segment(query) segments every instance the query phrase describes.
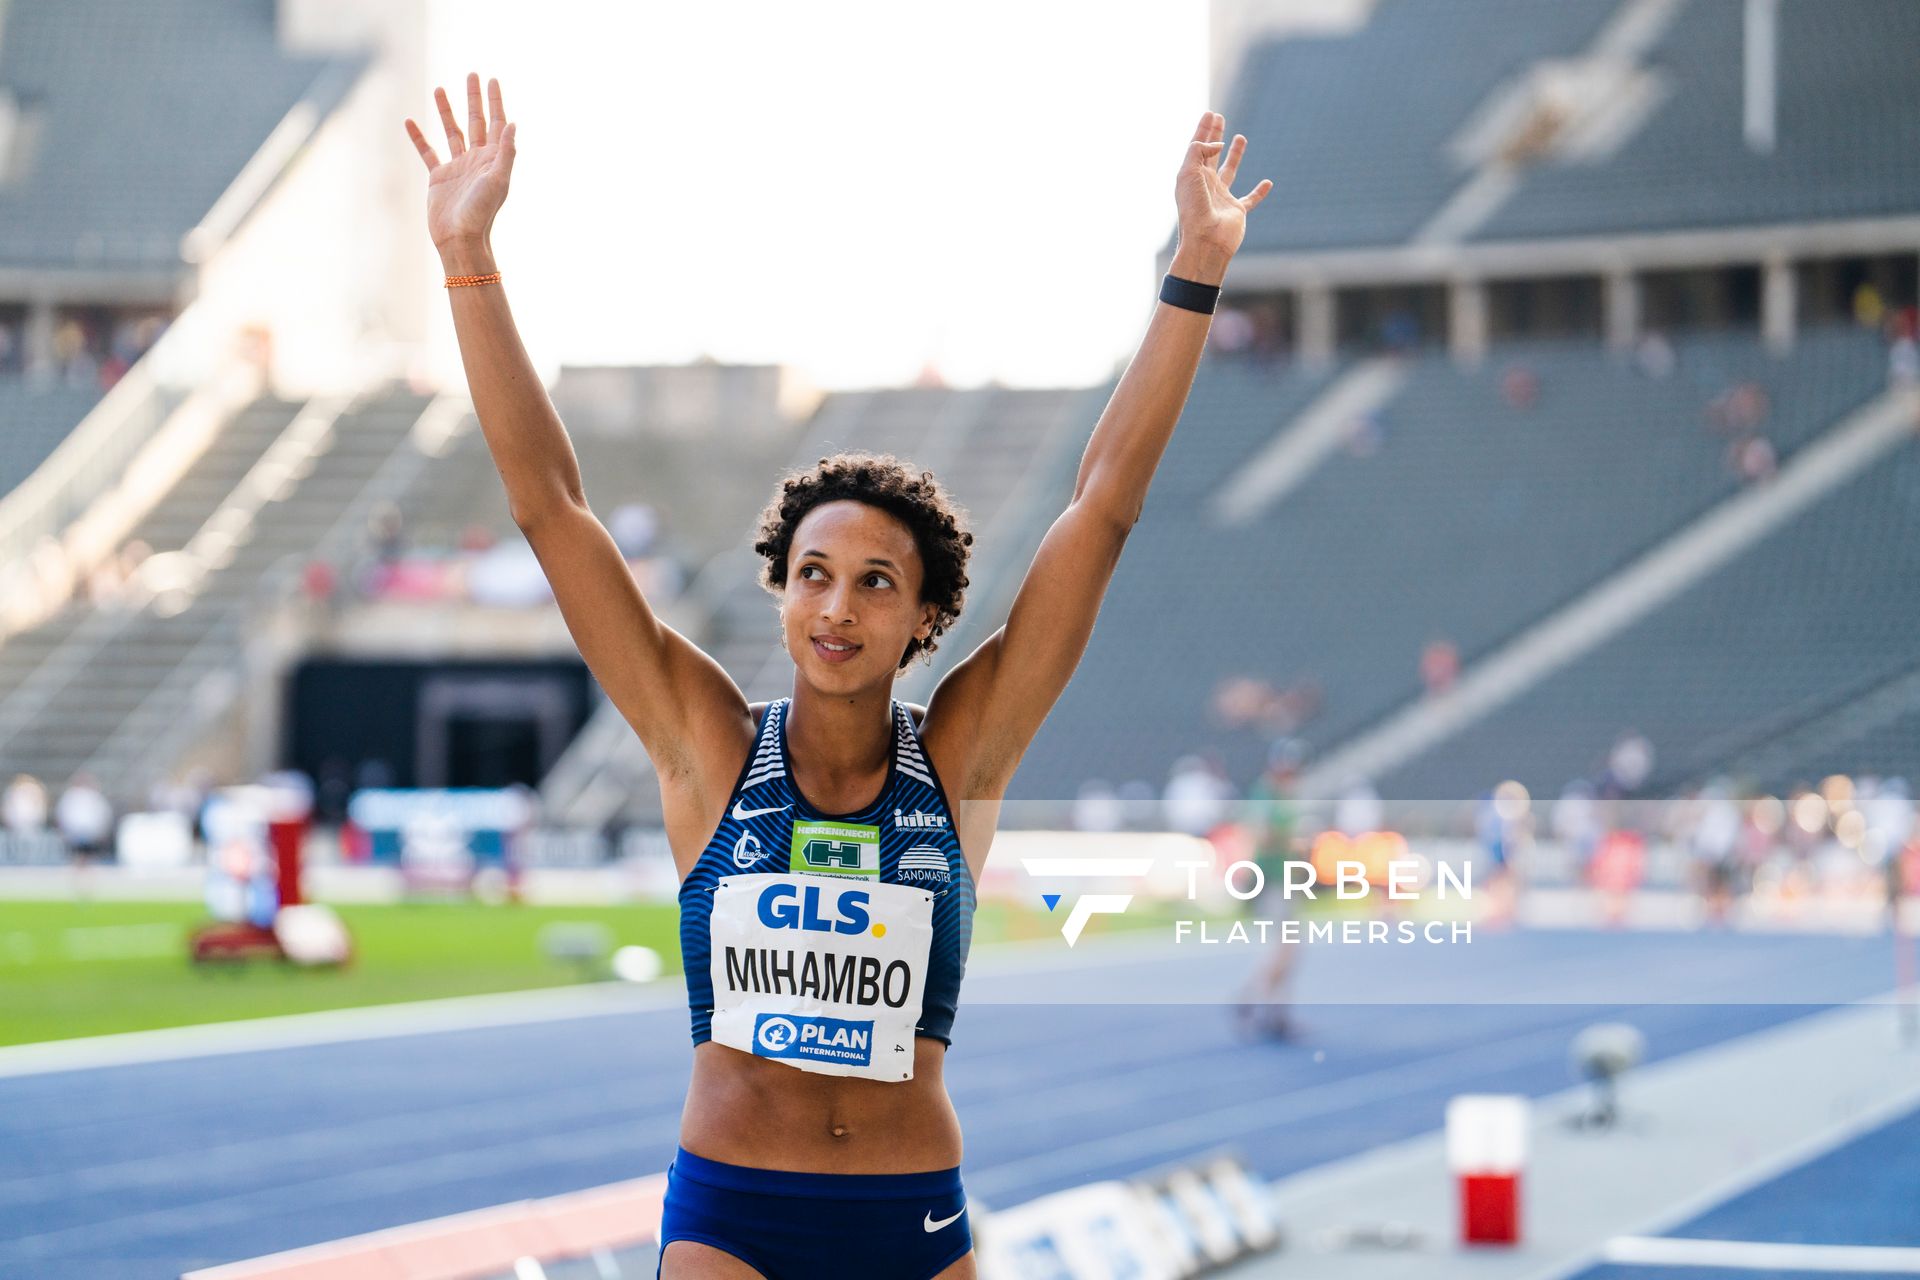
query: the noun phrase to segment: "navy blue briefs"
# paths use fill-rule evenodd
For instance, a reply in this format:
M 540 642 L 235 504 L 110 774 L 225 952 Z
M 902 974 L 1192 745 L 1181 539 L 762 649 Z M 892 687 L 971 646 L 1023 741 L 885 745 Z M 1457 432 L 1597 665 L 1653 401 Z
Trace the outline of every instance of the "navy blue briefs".
M 680 1149 L 669 1168 L 660 1235 L 661 1251 L 676 1240 L 703 1243 L 740 1259 L 770 1280 L 929 1280 L 970 1252 L 972 1243 L 959 1169 L 901 1174 L 838 1174 L 766 1170 L 713 1161 Z

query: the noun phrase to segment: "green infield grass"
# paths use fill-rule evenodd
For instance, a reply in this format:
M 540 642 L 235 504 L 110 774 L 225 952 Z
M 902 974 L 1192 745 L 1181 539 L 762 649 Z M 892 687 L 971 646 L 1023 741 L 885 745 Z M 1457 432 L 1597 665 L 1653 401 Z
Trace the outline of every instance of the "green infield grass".
M 335 906 L 353 938 L 355 959 L 345 968 L 301 968 L 272 959 L 195 966 L 188 957 L 188 936 L 209 917 L 198 903 L 99 900 L 0 901 L 0 1045 L 438 998 L 559 986 L 606 978 L 606 965 L 561 963 L 545 956 L 540 935 L 549 924 L 602 925 L 611 946 L 639 944 L 656 950 L 668 975 L 679 972 L 678 911 L 675 905 L 538 906 L 443 902 Z M 1061 914 L 993 902 L 981 905 L 976 917 L 976 944 L 1057 936 Z M 1143 904 L 1123 917 L 1097 916 L 1088 926 L 1089 935 L 1117 929 L 1163 926 L 1170 913 L 1160 904 Z

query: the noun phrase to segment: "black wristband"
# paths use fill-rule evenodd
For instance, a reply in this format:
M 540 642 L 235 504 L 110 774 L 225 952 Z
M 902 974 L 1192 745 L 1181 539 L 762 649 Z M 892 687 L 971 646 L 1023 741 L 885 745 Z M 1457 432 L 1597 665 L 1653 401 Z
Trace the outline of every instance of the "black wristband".
M 1164 277 L 1159 296 L 1160 300 L 1177 307 L 1208 314 L 1214 314 L 1221 291 L 1220 286 L 1211 286 L 1173 276 L 1169 273 Z

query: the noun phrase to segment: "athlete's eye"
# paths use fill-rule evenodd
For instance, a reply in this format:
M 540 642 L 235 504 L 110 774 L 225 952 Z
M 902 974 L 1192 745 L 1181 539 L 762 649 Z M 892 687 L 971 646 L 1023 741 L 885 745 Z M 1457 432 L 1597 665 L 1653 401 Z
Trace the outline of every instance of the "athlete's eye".
M 881 573 L 876 572 L 868 575 L 869 583 L 877 581 L 885 587 L 892 586 L 891 580 Z
M 811 572 L 823 572 L 818 564 L 807 564 L 798 571 L 798 576 L 804 580 L 813 581 L 807 575 Z

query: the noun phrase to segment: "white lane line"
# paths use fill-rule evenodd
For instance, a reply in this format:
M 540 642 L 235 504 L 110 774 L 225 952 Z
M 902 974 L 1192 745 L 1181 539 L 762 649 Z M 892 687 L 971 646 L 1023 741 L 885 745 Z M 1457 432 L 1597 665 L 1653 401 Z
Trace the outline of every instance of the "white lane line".
M 684 979 L 678 975 L 641 985 L 608 982 L 330 1010 L 0 1047 L 0 1079 L 266 1050 L 676 1009 L 686 1008 Z M 985 973 L 1001 973 L 1129 962 L 1144 941 L 1127 933 L 1100 938 L 1096 956 L 1076 955 L 1055 938 L 989 944 L 978 949 Z
M 1642 1237 L 1620 1237 L 1609 1241 L 1603 1250 L 1605 1261 L 1629 1264 L 1751 1270 L 1785 1270 L 1833 1273 L 1920 1274 L 1920 1248 L 1875 1246 L 1809 1244 Z
M 0 1047 L 0 1078 L 25 1076 L 284 1048 L 398 1037 L 437 1032 L 518 1025 L 684 1007 L 685 990 L 678 976 L 642 987 L 610 983 L 460 997 L 335 1010 Z

